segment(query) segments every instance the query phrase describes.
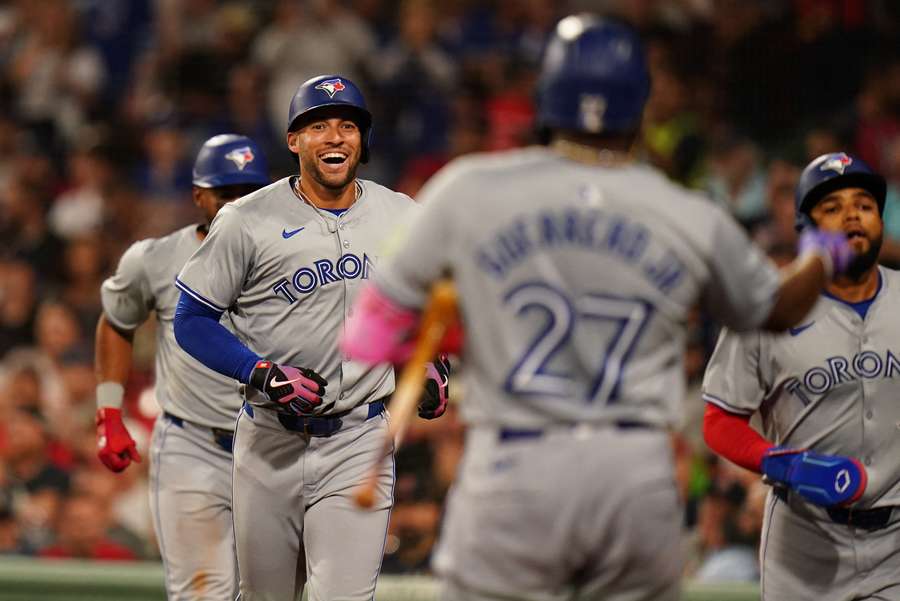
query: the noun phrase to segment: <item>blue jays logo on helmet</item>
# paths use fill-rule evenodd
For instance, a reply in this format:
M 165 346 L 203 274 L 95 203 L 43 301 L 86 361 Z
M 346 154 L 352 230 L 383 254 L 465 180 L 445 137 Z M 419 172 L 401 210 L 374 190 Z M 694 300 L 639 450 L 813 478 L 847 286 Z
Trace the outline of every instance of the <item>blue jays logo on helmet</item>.
M 813 208 L 822 198 L 835 191 L 846 188 L 862 188 L 871 194 L 878 204 L 879 211 L 883 214 L 886 197 L 886 183 L 884 178 L 872 170 L 864 161 L 845 152 L 834 152 L 819 156 L 808 164 L 801 174 L 795 193 L 796 229 L 800 230 L 812 223 L 810 215 Z
M 248 145 L 243 147 L 234 149 L 224 156 L 224 158 L 233 162 L 239 170 L 243 170 L 247 164 L 253 161 L 255 157 L 250 147 Z
M 264 186 L 270 182 L 267 163 L 264 154 L 257 144 L 249 137 L 236 134 L 220 134 L 207 140 L 200 149 L 194 164 L 192 184 L 201 188 L 211 188 L 234 185 L 249 185 Z
M 843 175 L 846 168 L 853 163 L 853 159 L 845 153 L 841 152 L 830 156 L 827 160 L 823 161 L 819 168 L 821 171 L 832 170 L 841 175 Z
M 334 98 L 335 94 L 345 89 L 344 83 L 339 79 L 331 79 L 322 82 L 315 86 L 315 89 L 321 90 L 328 94 L 330 98 Z

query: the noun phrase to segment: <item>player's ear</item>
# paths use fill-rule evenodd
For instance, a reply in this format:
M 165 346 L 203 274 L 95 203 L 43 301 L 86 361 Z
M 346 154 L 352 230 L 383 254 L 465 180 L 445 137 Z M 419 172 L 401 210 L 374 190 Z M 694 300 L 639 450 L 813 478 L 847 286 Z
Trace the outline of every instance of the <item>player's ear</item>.
M 292 131 L 287 133 L 286 139 L 288 148 L 294 153 L 299 155 L 299 131 Z
M 194 204 L 198 207 L 202 207 L 202 202 L 204 189 L 197 186 L 192 186 L 192 197 Z

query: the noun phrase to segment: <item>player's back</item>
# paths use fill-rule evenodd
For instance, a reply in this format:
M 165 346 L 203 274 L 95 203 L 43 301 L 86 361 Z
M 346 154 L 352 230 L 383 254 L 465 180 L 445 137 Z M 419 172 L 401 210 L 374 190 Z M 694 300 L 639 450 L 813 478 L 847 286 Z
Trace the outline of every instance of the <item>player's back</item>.
M 449 231 L 449 266 L 459 288 L 466 330 L 467 389 L 475 402 L 467 403 L 466 411 L 473 420 L 528 427 L 552 422 L 630 420 L 664 424 L 676 422 L 683 389 L 683 358 L 686 319 L 701 295 L 718 315 L 738 328 L 757 327 L 768 312 L 778 278 L 763 256 L 752 250 L 737 226 L 716 206 L 673 185 L 652 168 L 628 164 L 601 166 L 576 163 L 543 148 L 531 148 L 497 155 L 483 155 L 459 161 L 423 192 L 422 202 L 443 205 L 436 208 Z

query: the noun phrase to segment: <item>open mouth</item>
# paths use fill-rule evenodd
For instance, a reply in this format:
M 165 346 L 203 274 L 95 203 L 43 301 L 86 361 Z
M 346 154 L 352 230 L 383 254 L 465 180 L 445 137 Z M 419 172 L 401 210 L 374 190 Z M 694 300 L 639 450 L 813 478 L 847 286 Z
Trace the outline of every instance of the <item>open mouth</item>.
M 864 239 L 866 238 L 864 230 L 858 229 L 853 229 L 845 232 L 848 240 L 860 239 Z
M 342 152 L 338 152 L 330 152 L 324 153 L 319 156 L 320 160 L 330 165 L 341 165 L 347 161 L 348 155 Z

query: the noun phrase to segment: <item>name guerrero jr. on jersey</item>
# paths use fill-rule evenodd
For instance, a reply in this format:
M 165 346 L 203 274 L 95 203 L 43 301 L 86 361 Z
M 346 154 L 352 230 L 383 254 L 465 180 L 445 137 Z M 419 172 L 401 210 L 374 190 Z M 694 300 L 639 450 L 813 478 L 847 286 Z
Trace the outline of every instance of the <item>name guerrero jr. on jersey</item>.
M 538 251 L 557 249 L 568 246 L 616 257 L 630 266 L 637 266 L 645 278 L 662 293 L 670 293 L 683 278 L 685 267 L 679 258 L 659 247 L 655 253 L 650 251 L 652 235 L 647 227 L 625 216 L 595 208 L 565 207 L 522 217 L 503 227 L 486 243 L 475 248 L 475 260 L 481 270 L 497 280 L 503 279 L 511 269 Z

